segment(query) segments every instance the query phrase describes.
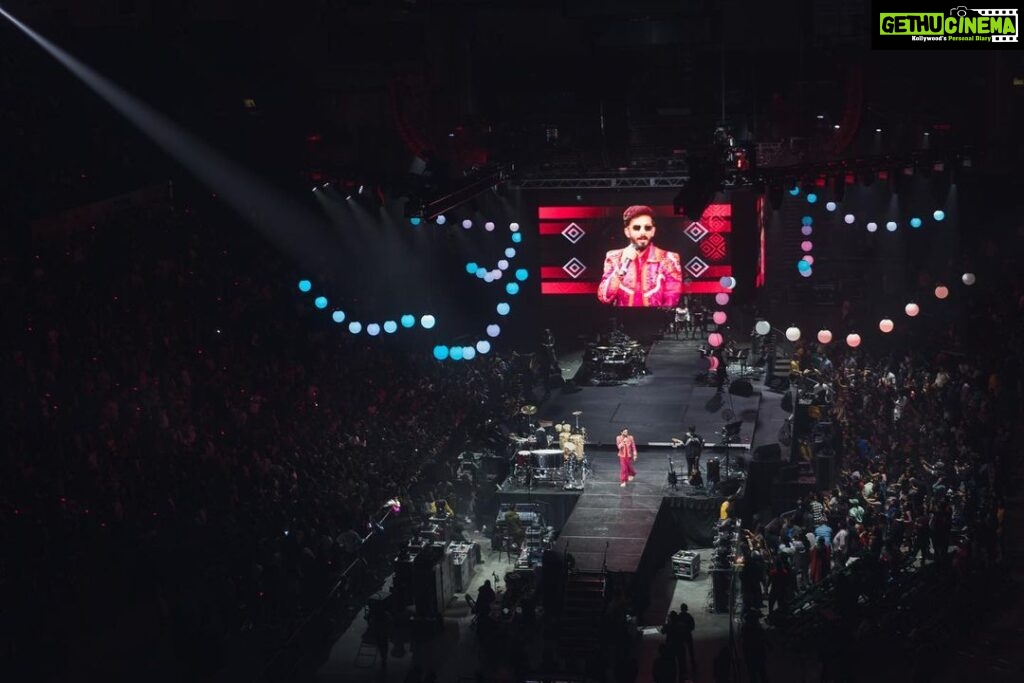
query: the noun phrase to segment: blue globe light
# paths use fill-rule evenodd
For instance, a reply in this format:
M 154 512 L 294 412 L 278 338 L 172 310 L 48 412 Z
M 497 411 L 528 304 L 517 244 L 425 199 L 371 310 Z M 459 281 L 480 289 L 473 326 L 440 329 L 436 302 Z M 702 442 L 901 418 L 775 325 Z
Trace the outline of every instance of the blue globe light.
M 513 243 L 521 243 L 522 239 L 522 234 L 517 232 L 518 233 L 513 233 L 511 237 Z
M 479 270 L 480 266 L 475 262 L 469 262 L 466 266 L 466 270 L 468 274 L 475 274 Z
M 449 350 L 449 357 L 453 360 L 459 361 L 463 359 L 463 348 L 459 346 L 452 346 Z
M 326 297 L 322 296 L 318 296 L 314 301 L 316 308 L 320 309 L 324 309 L 328 306 L 328 301 Z
M 911 227 L 916 229 L 922 227 L 922 220 L 917 217 L 912 217 L 909 222 Z
M 366 327 L 367 334 L 371 336 L 378 336 L 381 331 L 381 326 L 376 323 L 369 323 Z
M 476 355 L 476 349 L 472 346 L 467 346 L 462 348 L 463 355 L 464 360 L 472 360 Z
M 476 277 L 483 279 L 487 275 L 488 271 L 485 267 L 479 267 L 475 272 Z
M 411 328 L 415 326 L 415 317 L 410 314 L 406 314 L 401 317 L 401 323 L 402 327 L 407 328 Z
M 807 261 L 800 259 L 797 264 L 797 269 L 801 272 L 806 272 L 811 270 L 811 264 Z
M 818 198 L 817 195 L 813 193 L 809 193 L 806 198 L 808 203 L 815 204 Z
M 807 226 L 809 226 L 813 224 L 813 220 L 811 216 L 807 215 L 806 215 L 802 217 L 801 221 L 802 225 Z
M 436 345 L 433 350 L 433 354 L 434 358 L 440 361 L 445 360 L 449 358 L 449 350 L 447 346 L 443 345 Z
M 941 210 L 937 210 L 933 212 L 933 216 L 934 220 L 939 221 L 940 221 L 944 220 L 945 216 L 945 212 Z
M 362 330 L 362 323 L 355 321 L 350 322 L 348 328 L 350 333 L 355 334 L 359 334 Z
M 514 295 L 518 294 L 519 290 L 519 286 L 516 282 L 511 282 L 506 285 L 506 292 L 510 295 Z
M 498 314 L 504 316 L 508 315 L 510 311 L 510 305 L 506 302 L 501 302 L 497 304 L 496 310 Z
M 436 320 L 434 316 L 428 314 L 423 316 L 422 316 L 420 321 L 423 328 L 427 329 L 431 329 L 436 325 Z
M 790 195 L 795 197 L 799 195 L 801 190 L 799 186 L 794 186 L 788 191 Z
M 525 281 L 528 277 L 528 270 L 521 268 L 516 270 L 515 275 L 516 279 L 520 281 Z
M 344 311 L 339 310 L 335 310 L 332 314 L 332 318 L 335 323 L 341 323 L 345 321 L 346 315 Z
M 476 349 L 479 354 L 484 354 L 488 353 L 491 349 L 491 343 L 486 340 L 481 340 L 476 343 Z
M 509 248 L 506 248 L 504 253 L 507 259 L 508 258 L 514 258 L 516 254 L 516 250 L 512 247 L 507 247 Z
M 415 216 L 409 219 L 412 226 L 418 226 L 421 224 L 422 220 L 419 216 Z
M 306 293 L 310 291 L 312 287 L 311 281 L 306 279 L 298 281 L 298 288 L 301 292 Z
M 398 324 L 392 320 L 384 322 L 383 327 L 384 331 L 388 334 L 394 334 L 398 328 Z
M 436 218 L 436 223 L 439 225 L 444 225 L 446 222 L 446 217 L 443 215 L 438 215 Z

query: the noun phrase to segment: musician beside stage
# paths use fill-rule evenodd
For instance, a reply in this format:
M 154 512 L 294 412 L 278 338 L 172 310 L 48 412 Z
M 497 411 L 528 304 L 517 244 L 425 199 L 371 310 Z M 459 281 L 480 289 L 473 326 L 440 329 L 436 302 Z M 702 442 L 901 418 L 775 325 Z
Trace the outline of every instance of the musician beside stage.
M 625 487 L 628 481 L 633 481 L 636 474 L 633 463 L 637 458 L 637 450 L 634 438 L 629 433 L 628 428 L 623 428 L 616 439 L 616 443 L 618 450 L 618 456 L 620 464 L 620 487 Z

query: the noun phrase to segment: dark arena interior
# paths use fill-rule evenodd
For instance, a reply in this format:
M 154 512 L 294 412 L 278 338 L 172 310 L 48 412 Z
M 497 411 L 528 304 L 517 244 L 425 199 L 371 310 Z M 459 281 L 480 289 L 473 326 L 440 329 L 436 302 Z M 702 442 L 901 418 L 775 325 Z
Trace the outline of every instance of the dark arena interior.
M 789 4 L 660 0 L 202 0 L 0 0 L 1 279 L 3 456 L 0 460 L 0 679 L 7 681 L 542 683 L 1023 681 L 1021 445 L 1024 427 L 1024 75 L 1015 8 L 893 15 L 864 0 L 814 0 Z

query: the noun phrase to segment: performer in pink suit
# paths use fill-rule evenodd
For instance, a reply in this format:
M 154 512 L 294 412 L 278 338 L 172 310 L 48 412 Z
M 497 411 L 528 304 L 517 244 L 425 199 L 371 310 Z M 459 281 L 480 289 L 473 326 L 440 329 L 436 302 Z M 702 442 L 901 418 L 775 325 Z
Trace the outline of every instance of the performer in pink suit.
M 626 208 L 623 215 L 624 234 L 630 242 L 627 247 L 607 252 L 601 281 L 598 290 L 598 297 L 601 302 L 626 307 L 674 307 L 678 304 L 682 288 L 683 277 L 680 257 L 678 253 L 662 250 L 652 244 L 656 231 L 653 212 L 650 206 L 637 205 Z
M 618 456 L 620 464 L 620 486 L 625 488 L 627 481 L 633 481 L 636 473 L 633 464 L 637 457 L 637 450 L 634 438 L 629 434 L 628 429 L 624 428 L 616 438 L 616 442 L 618 450 Z

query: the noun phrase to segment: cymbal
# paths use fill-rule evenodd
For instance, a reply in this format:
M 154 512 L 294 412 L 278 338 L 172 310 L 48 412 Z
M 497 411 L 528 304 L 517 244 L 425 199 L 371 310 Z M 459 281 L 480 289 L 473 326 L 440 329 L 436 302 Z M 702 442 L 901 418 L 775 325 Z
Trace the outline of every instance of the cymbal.
M 525 415 L 534 415 L 537 411 L 537 407 L 534 405 L 525 405 L 520 408 L 520 412 Z
M 583 411 L 581 410 L 575 410 L 577 411 L 573 411 L 572 414 L 574 416 L 578 416 L 583 414 Z

